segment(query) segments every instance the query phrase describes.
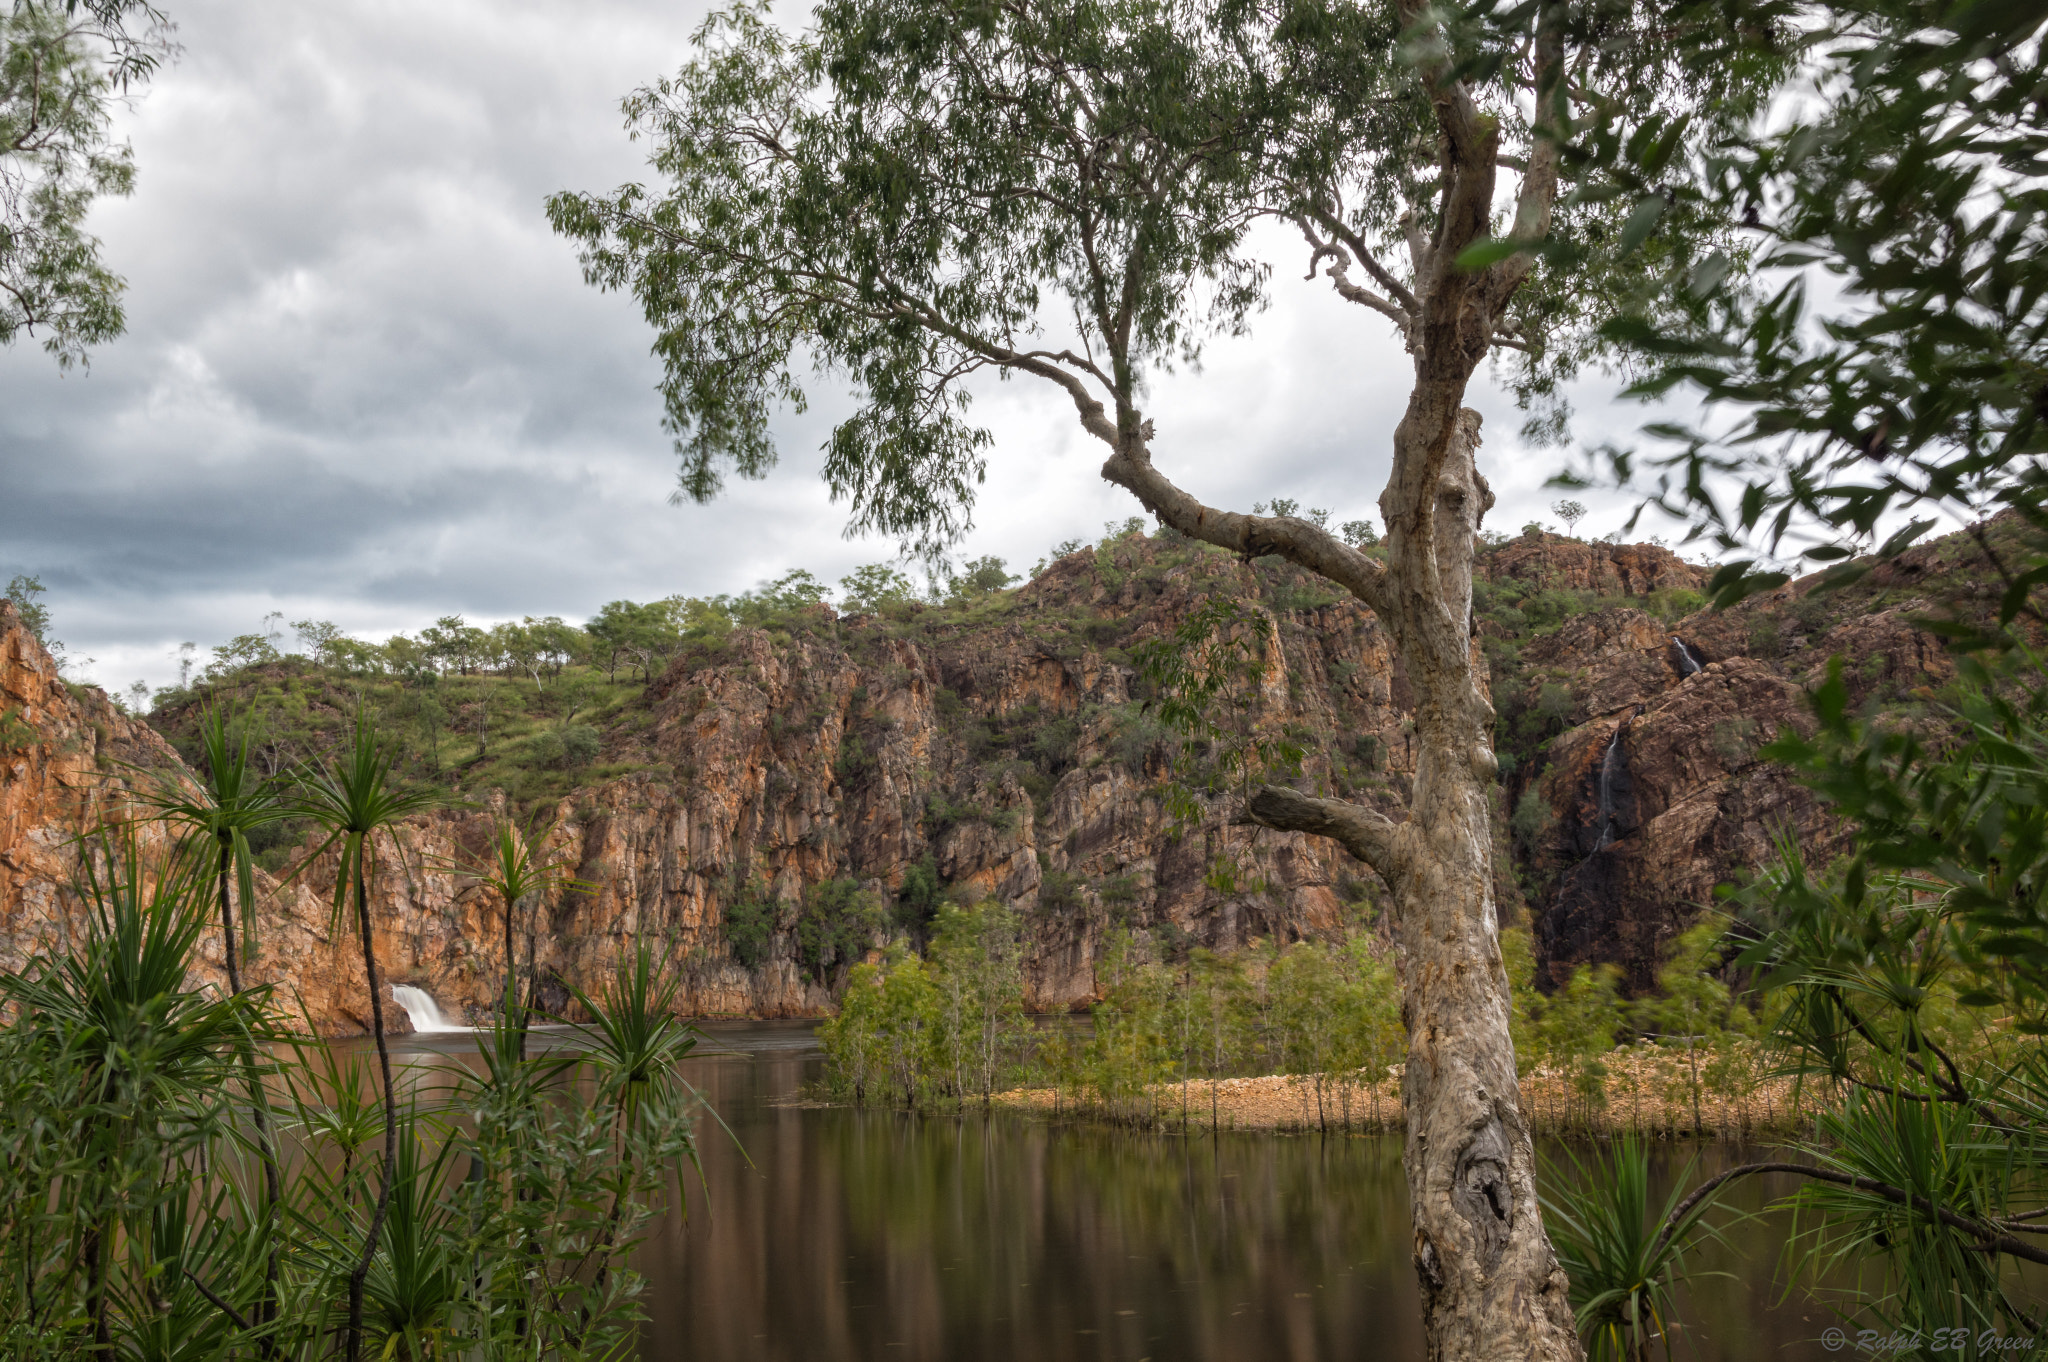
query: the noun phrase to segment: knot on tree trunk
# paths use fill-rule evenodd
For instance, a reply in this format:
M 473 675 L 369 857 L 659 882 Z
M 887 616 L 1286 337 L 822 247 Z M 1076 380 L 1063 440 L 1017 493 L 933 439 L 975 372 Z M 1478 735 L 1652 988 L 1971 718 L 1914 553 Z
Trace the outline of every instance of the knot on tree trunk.
M 1417 1228 L 1415 1239 L 1414 1259 L 1419 1277 L 1426 1291 L 1433 1293 L 1442 1289 L 1445 1283 L 1441 1265 L 1433 1243 L 1426 1231 Z
M 1498 1117 L 1490 1117 L 1470 1137 L 1455 1161 L 1451 1198 L 1455 1209 L 1472 1225 L 1480 1263 L 1484 1271 L 1491 1274 L 1503 1256 L 1514 1221 L 1513 1195 L 1508 1180 L 1509 1146 Z

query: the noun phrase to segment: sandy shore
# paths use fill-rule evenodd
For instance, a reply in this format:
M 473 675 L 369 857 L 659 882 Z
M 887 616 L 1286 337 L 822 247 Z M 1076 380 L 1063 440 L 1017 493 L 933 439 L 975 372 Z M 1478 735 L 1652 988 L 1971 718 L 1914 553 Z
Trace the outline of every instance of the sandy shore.
M 1089 1093 L 1038 1087 L 1000 1093 L 995 1101 L 1015 1108 L 1167 1128 L 1306 1131 L 1398 1129 L 1403 1121 L 1398 1079 L 1390 1074 L 1373 1083 L 1363 1073 L 1314 1075 L 1278 1075 L 1158 1084 L 1112 1108 L 1095 1102 Z M 1633 1046 L 1604 1057 L 1604 1095 L 1589 1099 L 1572 1075 L 1542 1068 L 1521 1079 L 1522 1109 L 1539 1133 L 1615 1133 L 1630 1131 L 1687 1136 L 1695 1132 L 1694 1095 L 1683 1052 Z M 1702 1081 L 1698 1095 L 1697 1133 L 1728 1139 L 1796 1130 L 1806 1124 L 1823 1096 L 1809 1086 L 1802 1096 L 1792 1078 L 1758 1078 L 1731 1092 L 1716 1092 Z

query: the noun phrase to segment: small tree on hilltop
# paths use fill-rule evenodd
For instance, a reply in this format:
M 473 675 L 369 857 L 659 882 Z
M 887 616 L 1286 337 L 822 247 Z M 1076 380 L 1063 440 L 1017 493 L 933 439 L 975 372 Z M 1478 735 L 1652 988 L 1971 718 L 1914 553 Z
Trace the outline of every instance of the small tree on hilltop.
M 1564 499 L 1553 504 L 1551 508 L 1554 514 L 1565 524 L 1567 534 L 1572 533 L 1578 521 L 1584 518 L 1587 513 L 1587 508 L 1576 500 Z

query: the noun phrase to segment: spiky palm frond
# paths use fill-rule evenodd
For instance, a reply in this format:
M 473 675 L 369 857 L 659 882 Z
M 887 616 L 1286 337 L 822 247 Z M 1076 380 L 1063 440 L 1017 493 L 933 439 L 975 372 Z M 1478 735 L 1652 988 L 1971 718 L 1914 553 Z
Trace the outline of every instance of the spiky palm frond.
M 600 1094 L 612 1104 L 615 1137 L 623 1144 L 635 1138 L 648 1126 L 673 1127 L 680 1123 L 680 1111 L 697 1103 L 697 1092 L 680 1076 L 676 1066 L 695 1049 L 703 1033 L 675 1016 L 679 982 L 656 977 L 651 948 L 640 942 L 630 956 L 616 960 L 611 977 L 594 998 L 571 983 L 567 989 L 591 1020 L 574 1026 L 574 1036 L 585 1048 L 584 1057 L 596 1069 Z M 694 1142 L 686 1142 L 678 1152 L 694 1166 L 698 1162 Z
M 258 916 L 255 911 L 254 867 L 249 835 L 255 829 L 293 817 L 294 811 L 271 782 L 253 777 L 250 768 L 251 745 L 245 730 L 238 741 L 230 731 L 235 727 L 226 711 L 209 705 L 202 710 L 196 732 L 202 757 L 196 780 L 179 781 L 151 771 L 136 795 L 151 819 L 181 828 L 181 841 L 196 854 L 204 850 L 213 866 L 224 919 L 223 931 L 233 937 L 234 929 L 226 919 L 230 882 L 241 906 L 240 942 L 243 959 L 252 957 L 257 947 Z M 232 966 L 235 945 L 230 939 L 225 945 Z
M 1689 1166 L 1659 1210 L 1652 1211 L 1647 1148 L 1630 1135 L 1617 1142 L 1610 1156 L 1583 1160 L 1568 1152 L 1573 1177 L 1546 1179 L 1555 1190 L 1541 1202 L 1557 1256 L 1568 1274 L 1578 1327 L 1594 1359 L 1639 1362 L 1649 1357 L 1653 1343 L 1664 1339 L 1667 1354 L 1675 1284 L 1685 1275 L 1685 1249 L 1697 1232 L 1715 1233 L 1702 1219 L 1714 1202 L 1705 1198 L 1673 1221 L 1691 1179 Z
M 366 881 L 376 833 L 393 829 L 406 818 L 446 804 L 446 798 L 431 790 L 404 790 L 391 779 L 398 751 L 380 738 L 367 710 L 358 710 L 349 744 L 333 758 L 301 768 L 294 776 L 294 797 L 285 804 L 293 814 L 312 820 L 327 834 L 310 855 L 317 856 L 339 844 L 342 853 L 335 880 L 332 927 L 339 930 L 345 916 L 348 890 Z

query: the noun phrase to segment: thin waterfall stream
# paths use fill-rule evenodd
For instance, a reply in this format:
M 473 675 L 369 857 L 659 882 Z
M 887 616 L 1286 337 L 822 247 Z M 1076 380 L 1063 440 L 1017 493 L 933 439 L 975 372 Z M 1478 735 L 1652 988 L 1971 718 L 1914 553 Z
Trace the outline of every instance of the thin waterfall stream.
M 1606 747 L 1601 761 L 1598 780 L 1598 834 L 1595 848 L 1596 852 L 1609 846 L 1614 840 L 1613 799 L 1615 779 L 1621 765 L 1620 741 L 1629 721 L 1624 719 L 1616 728 Z
M 1679 636 L 1672 635 L 1671 640 L 1678 652 L 1680 674 L 1682 678 L 1698 673 L 1704 668 L 1699 658 Z

